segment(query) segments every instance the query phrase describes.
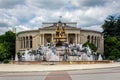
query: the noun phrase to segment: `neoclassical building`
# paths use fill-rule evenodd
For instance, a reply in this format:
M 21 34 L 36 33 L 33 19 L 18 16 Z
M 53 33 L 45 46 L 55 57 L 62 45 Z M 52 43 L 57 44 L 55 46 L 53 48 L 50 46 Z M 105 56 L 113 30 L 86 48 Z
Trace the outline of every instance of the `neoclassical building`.
M 94 44 L 95 44 L 98 49 L 98 53 L 99 52 L 103 53 L 104 51 L 104 42 L 103 33 L 97 31 L 89 30 L 85 30 L 77 27 L 77 23 L 75 22 L 65 22 L 67 23 L 61 22 L 60 21 L 58 22 L 49 23 L 47 22 L 42 24 L 42 27 L 36 30 L 31 30 L 19 32 L 16 37 L 16 53 L 18 52 L 22 52 L 26 50 L 27 49 L 31 49 L 36 50 L 40 45 L 44 45 L 48 43 L 52 43 L 56 45 L 56 44 L 60 45 L 64 42 L 79 44 L 84 44 L 86 42 L 90 42 Z

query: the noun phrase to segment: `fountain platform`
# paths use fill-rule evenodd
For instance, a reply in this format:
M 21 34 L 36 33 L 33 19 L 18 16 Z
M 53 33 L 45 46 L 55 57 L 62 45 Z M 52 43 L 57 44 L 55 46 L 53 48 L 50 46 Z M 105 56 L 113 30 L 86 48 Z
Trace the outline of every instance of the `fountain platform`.
M 110 63 L 114 63 L 114 61 L 110 60 L 103 60 L 101 61 L 10 61 L 10 64 L 16 64 L 25 65 L 23 64 L 27 65 L 26 64 L 30 65 L 31 64 L 36 64 L 34 65 L 38 64 L 42 65 L 46 64 L 50 65 L 48 64 L 53 64 L 54 63 L 55 64 L 62 65 L 66 64 L 64 65 L 69 64 L 67 65 L 76 64 L 101 64 Z

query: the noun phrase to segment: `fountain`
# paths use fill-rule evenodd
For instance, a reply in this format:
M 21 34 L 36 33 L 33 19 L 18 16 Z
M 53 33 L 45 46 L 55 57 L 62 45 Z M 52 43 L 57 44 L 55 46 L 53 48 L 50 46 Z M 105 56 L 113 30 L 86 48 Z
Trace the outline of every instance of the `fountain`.
M 36 50 L 35 54 L 32 54 L 32 50 L 25 50 L 24 54 L 22 56 L 22 61 L 56 61 L 54 62 L 59 61 L 94 61 L 96 60 L 101 61 L 103 60 L 101 55 L 97 56 L 93 55 L 97 53 L 94 52 L 93 54 L 89 46 L 85 47 L 82 46 L 82 44 L 68 44 L 68 46 L 64 45 L 58 48 L 61 49 L 59 50 L 58 51 L 57 47 L 53 46 L 54 45 L 41 46 Z M 15 57 L 15 61 L 18 61 L 17 54 Z
M 37 57 L 33 54 L 31 54 L 31 50 L 25 50 L 24 54 L 22 56 L 22 61 L 35 61 L 35 57 Z
M 49 61 L 59 61 L 59 55 L 56 55 L 58 54 L 53 52 L 54 50 L 53 48 L 53 50 L 49 48 L 46 53 L 45 56 L 46 54 L 46 60 Z
M 18 61 L 18 56 L 19 55 L 15 54 L 15 61 Z
M 22 61 L 52 61 L 57 62 L 64 61 L 62 62 L 67 61 L 80 61 L 78 62 L 83 61 L 93 61 L 97 60 L 99 61 L 103 60 L 101 55 L 98 56 L 94 55 L 94 54 L 88 45 L 86 46 L 88 47 L 83 47 L 83 45 L 81 44 L 77 44 L 73 43 L 71 44 L 67 44 L 69 43 L 65 41 L 67 41 L 67 36 L 65 30 L 65 24 L 61 25 L 63 24 L 59 23 L 56 26 L 55 35 L 53 39 L 55 44 L 56 45 L 51 45 L 51 43 L 47 43 L 44 47 L 44 45 L 39 46 L 39 48 L 37 49 L 35 54 L 32 54 L 30 50 L 25 50 L 24 55 L 22 55 Z M 15 60 L 16 62 L 17 60 L 17 55 Z
M 103 59 L 101 55 L 102 54 L 99 54 L 98 59 L 98 61 L 102 61 Z

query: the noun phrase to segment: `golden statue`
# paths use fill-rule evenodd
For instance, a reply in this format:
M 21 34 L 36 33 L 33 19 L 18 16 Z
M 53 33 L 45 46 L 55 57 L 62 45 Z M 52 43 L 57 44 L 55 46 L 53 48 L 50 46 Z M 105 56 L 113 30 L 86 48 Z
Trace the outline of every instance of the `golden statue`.
M 64 38 L 65 36 L 65 28 L 63 23 L 61 33 Z
M 59 37 L 60 31 L 58 23 L 56 26 L 56 37 Z
M 65 33 L 65 27 L 63 22 L 63 24 L 61 23 L 57 23 L 55 32 L 56 32 L 54 39 L 54 40 L 56 44 L 56 46 L 62 46 L 63 43 L 66 42 L 66 38 L 67 40 Z

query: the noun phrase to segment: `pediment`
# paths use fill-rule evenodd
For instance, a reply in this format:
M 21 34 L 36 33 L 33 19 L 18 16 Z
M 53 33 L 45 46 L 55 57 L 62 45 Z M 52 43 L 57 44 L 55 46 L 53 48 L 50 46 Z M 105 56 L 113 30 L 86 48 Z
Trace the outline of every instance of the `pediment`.
M 41 29 L 56 29 L 56 26 L 53 25 L 51 26 L 40 28 Z M 66 25 L 65 28 L 66 29 L 81 29 L 79 28 Z

